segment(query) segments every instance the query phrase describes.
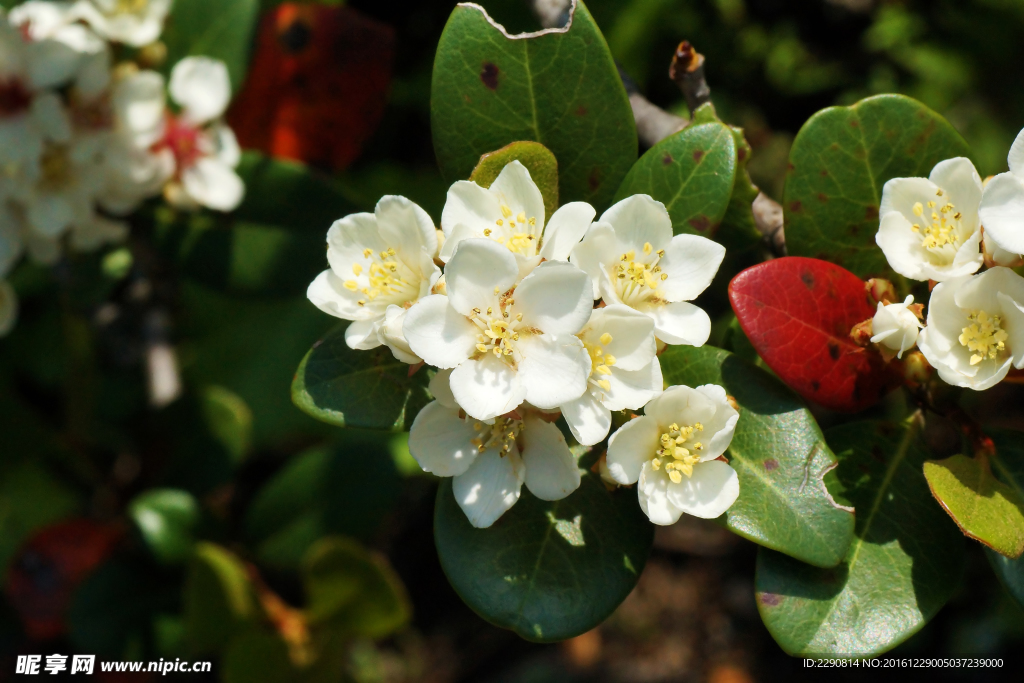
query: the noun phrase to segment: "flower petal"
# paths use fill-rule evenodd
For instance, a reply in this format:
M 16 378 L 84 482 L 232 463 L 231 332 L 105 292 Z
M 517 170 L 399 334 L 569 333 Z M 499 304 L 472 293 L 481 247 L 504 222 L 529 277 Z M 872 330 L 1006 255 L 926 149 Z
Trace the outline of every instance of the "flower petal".
M 631 420 L 617 430 L 608 441 L 607 462 L 609 473 L 616 482 L 625 485 L 637 483 L 645 464 L 649 462 L 659 448 L 660 429 L 656 419 L 645 415 Z
M 645 243 L 650 243 L 655 251 L 667 247 L 672 237 L 672 222 L 665 205 L 647 195 L 639 194 L 627 198 L 610 207 L 601 217 L 600 222 L 611 224 L 620 243 L 627 249 L 641 251 Z
M 611 286 L 604 264 L 613 262 L 617 258 L 616 247 L 617 242 L 614 231 L 611 225 L 604 223 L 594 223 L 587 232 L 582 241 L 572 250 L 569 261 L 585 272 L 591 277 L 593 284 L 593 299 L 601 298 L 602 292 L 601 283 L 607 281 L 606 286 Z
M 601 377 L 608 382 L 608 389 L 597 390 L 592 388 L 592 392 L 600 394 L 601 400 L 605 407 L 614 411 L 630 409 L 635 410 L 640 409 L 662 392 L 664 383 L 659 361 L 656 357 L 646 366 L 640 370 L 630 371 L 623 370 L 616 367 L 611 367 L 611 374 Z
M 989 180 L 985 187 L 979 213 L 985 232 L 986 239 L 990 239 L 1000 247 L 1015 254 L 1024 254 L 1024 177 L 1009 173 L 1002 173 Z
M 1020 177 L 1024 178 L 1024 129 L 1017 136 L 1010 149 L 1008 155 L 1008 165 L 1010 172 Z
M 540 255 L 547 260 L 568 261 L 572 251 L 580 242 L 593 222 L 596 212 L 592 206 L 585 202 L 572 202 L 562 206 L 553 214 L 544 229 L 542 245 Z
M 612 422 L 611 411 L 605 407 L 589 390 L 578 399 L 564 404 L 560 407 L 563 415 L 574 437 L 581 445 L 588 446 L 596 444 L 603 440 L 609 433 Z
M 665 256 L 657 263 L 669 277 L 660 284 L 658 290 L 665 299 L 672 302 L 693 300 L 703 292 L 711 283 L 724 259 L 726 251 L 723 246 L 709 239 L 695 235 L 684 235 L 674 236 L 665 249 Z
M 226 65 L 220 61 L 205 57 L 187 57 L 179 62 L 172 71 L 169 87 L 171 98 L 182 108 L 187 119 L 194 124 L 202 124 L 218 118 L 224 114 L 231 96 L 231 83 Z
M 561 500 L 572 493 L 580 486 L 581 476 L 577 463 L 558 427 L 535 417 L 529 417 L 524 421 L 522 458 L 525 469 L 525 482 L 527 487 L 537 498 L 547 501 Z
M 705 435 L 712 435 L 710 439 L 703 439 L 704 449 L 701 453 L 701 461 L 710 461 L 724 454 L 730 445 L 735 433 L 735 429 L 739 419 L 739 414 L 728 401 L 728 397 L 724 388 L 718 385 L 709 384 L 697 387 L 696 391 L 710 398 L 715 406 L 715 416 L 703 422 Z
M 589 276 L 577 267 L 567 262 L 549 261 L 539 265 L 515 290 L 512 314 L 523 313 L 523 323 L 546 333 L 557 335 L 566 334 L 573 335 L 580 331 L 590 318 L 593 310 L 592 285 Z M 449 291 L 452 284 L 449 279 Z
M 946 193 L 946 200 L 953 204 L 962 215 L 961 222 L 967 224 L 972 229 L 977 229 L 977 212 L 982 196 L 982 181 L 980 176 L 970 160 L 964 157 L 956 157 L 939 162 L 930 173 L 929 179 Z
M 403 326 L 403 331 L 412 351 L 429 364 L 442 369 L 453 368 L 467 360 L 475 351 L 477 327 L 464 316 L 455 311 L 449 304 L 448 298 L 442 295 L 430 295 L 420 300 L 408 310 Z
M 501 203 L 509 207 L 514 218 L 522 213 L 528 218 L 534 218 L 538 232 L 545 223 L 545 211 L 542 193 L 532 179 L 527 168 L 518 161 L 514 160 L 505 166 L 489 189 L 490 193 L 494 194 Z
M 476 238 L 463 241 L 445 269 L 446 286 L 451 305 L 457 311 L 466 316 L 472 315 L 474 307 L 484 310 L 489 307 L 498 307 L 498 296 L 515 285 L 519 271 L 516 259 L 507 248 L 489 239 Z
M 718 517 L 731 507 L 738 497 L 739 493 L 738 477 L 734 469 L 725 462 L 715 460 L 696 464 L 691 477 L 684 477 L 679 484 L 670 483 L 667 488 L 667 498 L 670 503 L 687 514 L 706 519 L 713 519 Z
M 452 488 L 457 502 L 464 512 L 472 525 L 477 528 L 488 528 L 518 501 L 525 476 L 525 468 L 516 449 L 502 457 L 498 449 L 489 449 L 477 457 L 475 461 L 466 472 L 454 478 Z
M 430 381 L 428 387 L 431 394 L 439 404 L 447 408 L 458 411 L 460 409 L 451 390 L 450 385 L 451 369 L 446 369 L 437 371 Z
M 432 257 L 438 251 L 437 234 L 431 218 L 420 206 L 404 197 L 393 195 L 386 195 L 379 200 L 375 210 L 378 228 L 385 243 L 404 255 L 406 259 L 417 259 L 421 248 L 425 248 Z M 415 266 L 415 262 L 409 265 Z
M 227 212 L 234 210 L 242 201 L 245 191 L 244 182 L 232 168 L 215 157 L 203 157 L 182 172 L 182 183 L 188 195 L 201 205 L 211 209 Z
M 412 425 L 409 437 L 409 451 L 424 471 L 443 477 L 456 476 L 463 474 L 477 458 L 479 450 L 471 441 L 479 437 L 479 432 L 474 427 L 474 422 L 458 418 L 458 410 L 443 406 L 440 402 L 434 401 L 425 406 L 417 415 Z
M 905 217 L 908 221 L 912 221 L 915 214 L 913 210 L 914 206 L 917 202 L 925 203 L 935 198 L 938 188 L 935 183 L 928 179 L 919 177 L 912 177 L 908 178 L 892 178 L 883 185 L 883 193 L 879 208 L 879 215 L 884 218 L 889 213 L 896 212 Z
M 522 403 L 526 396 L 526 390 L 516 370 L 502 360 L 491 354 L 487 354 L 478 360 L 470 360 L 463 363 L 454 370 L 450 379 L 451 390 L 458 404 L 469 415 L 479 420 L 489 420 L 514 410 Z
M 1014 367 L 1019 369 L 1024 366 L 1024 306 L 1018 303 L 1005 293 L 1000 292 L 998 296 L 1003 317 L 1002 324 L 1008 334 L 1010 343 L 1007 345 L 1011 353 L 1011 357 Z
M 665 427 L 674 423 L 681 425 L 693 425 L 698 422 L 707 424 L 711 422 L 716 412 L 716 401 L 706 393 L 684 385 L 677 385 L 670 387 L 648 404 L 645 408 L 645 415 L 654 419 L 660 427 Z
M 358 306 L 357 302 L 360 295 L 345 288 L 342 280 L 337 277 L 332 270 L 325 270 L 311 283 L 307 290 L 307 298 L 322 311 L 330 315 L 340 318 L 350 320 L 366 319 L 370 312 Z
M 647 312 L 653 319 L 655 323 L 655 333 L 657 338 L 669 344 L 684 344 L 698 347 L 703 345 L 709 338 L 711 329 L 710 317 L 700 308 L 688 302 L 676 302 L 661 306 L 653 307 Z
M 355 350 L 369 350 L 379 347 L 382 343 L 379 338 L 378 331 L 382 320 L 378 318 L 373 320 L 360 320 L 352 322 L 346 329 L 345 334 L 346 345 Z
M 587 389 L 587 380 L 591 372 L 590 358 L 580 339 L 572 335 L 524 335 L 516 346 L 523 357 L 518 366 L 518 375 L 525 392 L 525 400 L 540 409 L 552 409 L 582 396 Z
M 111 99 L 118 124 L 124 127 L 137 145 L 147 147 L 157 142 L 163 134 L 166 117 L 165 80 L 163 76 L 155 71 L 143 70 L 122 79 L 114 86 Z
M 586 343 L 601 347 L 604 354 L 612 355 L 615 359 L 614 368 L 630 371 L 645 368 L 656 356 L 656 343 L 654 335 L 654 321 L 650 316 L 622 304 L 613 304 L 592 310 L 591 317 L 581 336 Z
M 676 523 L 682 515 L 682 511 L 670 502 L 668 495 L 670 480 L 663 473 L 654 471 L 650 462 L 646 462 L 644 466 L 637 489 L 640 506 L 652 523 L 660 525 L 670 525 Z

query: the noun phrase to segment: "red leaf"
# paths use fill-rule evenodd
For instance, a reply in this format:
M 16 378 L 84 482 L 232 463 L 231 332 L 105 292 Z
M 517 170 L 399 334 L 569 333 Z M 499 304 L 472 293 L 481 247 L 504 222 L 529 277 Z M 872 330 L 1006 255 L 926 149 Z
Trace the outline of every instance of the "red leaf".
M 65 616 L 76 588 L 98 565 L 110 555 L 123 533 L 119 527 L 97 523 L 84 518 L 59 523 L 43 529 L 30 538 L 20 550 L 12 562 L 9 570 L 6 590 L 11 603 L 22 619 L 26 634 L 33 640 L 48 640 L 62 635 L 66 631 Z
M 856 412 L 869 408 L 902 382 L 894 363 L 887 365 L 876 350 L 856 345 L 849 335 L 853 326 L 872 317 L 875 312 L 866 295 L 864 282 L 851 272 L 825 261 L 800 257 L 787 257 L 766 262 L 739 273 L 730 283 L 729 296 L 739 323 L 766 364 L 786 383 L 805 398 L 837 411 Z
M 349 8 L 287 3 L 266 14 L 260 25 L 257 46 L 247 82 L 231 109 L 228 119 L 243 147 L 327 169 L 341 170 L 355 160 L 377 127 L 385 109 L 394 53 L 394 30 Z

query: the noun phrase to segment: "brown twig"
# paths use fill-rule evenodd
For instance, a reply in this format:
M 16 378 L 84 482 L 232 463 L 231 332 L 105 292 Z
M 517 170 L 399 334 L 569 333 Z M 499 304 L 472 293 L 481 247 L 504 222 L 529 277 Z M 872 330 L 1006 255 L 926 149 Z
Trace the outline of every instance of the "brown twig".
M 684 41 L 680 43 L 675 52 L 669 70 L 669 77 L 678 85 L 684 96 L 691 113 L 711 100 L 711 93 L 705 77 L 704 66 L 705 60 L 704 56 L 697 52 L 689 41 Z

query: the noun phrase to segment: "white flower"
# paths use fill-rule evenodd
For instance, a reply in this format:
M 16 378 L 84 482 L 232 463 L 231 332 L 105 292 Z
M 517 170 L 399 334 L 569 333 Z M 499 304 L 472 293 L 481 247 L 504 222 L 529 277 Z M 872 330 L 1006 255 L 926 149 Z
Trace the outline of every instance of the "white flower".
M 7 281 L 0 279 L 0 337 L 6 336 L 13 328 L 16 322 L 18 314 L 18 300 L 15 291 Z
M 135 47 L 142 47 L 156 41 L 162 31 L 164 22 L 172 4 L 172 0 L 78 0 L 71 11 L 75 17 L 88 23 L 95 31 L 108 40 L 125 44 Z
M 416 204 L 401 196 L 385 196 L 378 202 L 374 214 L 366 213 L 352 214 L 336 222 L 327 233 L 329 269 L 320 274 L 308 288 L 307 297 L 321 310 L 336 317 L 353 321 L 346 331 L 346 342 L 352 349 L 371 349 L 386 343 L 379 334 L 380 326 L 386 321 L 388 308 L 395 307 L 403 310 L 428 294 L 441 273 L 433 261 L 437 248 L 436 231 L 428 214 Z M 389 335 L 399 337 L 393 311 Z M 404 349 L 403 345 L 392 341 L 388 347 Z
M 465 239 L 445 269 L 447 295 L 428 295 L 409 310 L 403 328 L 412 350 L 428 364 L 444 369 L 453 368 L 451 387 L 458 404 L 472 417 L 484 421 L 509 413 L 525 401 L 541 409 L 552 409 L 583 396 L 590 371 L 590 358 L 577 334 L 589 320 L 592 309 L 591 284 L 586 274 L 567 262 L 554 261 L 543 263 L 517 285 L 520 268 L 510 250 L 489 239 Z
M 690 302 L 709 286 L 725 256 L 725 248 L 709 239 L 692 235 L 672 235 L 671 219 L 663 204 L 646 195 L 634 195 L 612 206 L 590 230 L 573 252 L 570 260 L 594 279 L 594 298 L 603 298 L 606 304 L 623 304 L 648 315 L 654 320 L 656 337 L 665 343 L 701 346 L 707 341 L 711 327 L 709 315 Z
M 1008 268 L 996 267 L 975 276 L 968 276 L 938 284 L 931 294 L 926 327 L 920 334 L 918 347 L 943 380 L 952 385 L 979 390 L 989 389 L 1006 377 L 1011 365 L 1019 369 L 1024 367 L 1024 279 Z
M 885 183 L 880 208 L 880 227 L 875 239 L 893 270 L 910 279 L 943 281 L 973 273 L 982 265 L 980 224 L 978 214 L 982 193 L 981 179 L 971 162 L 965 158 L 959 157 L 939 162 L 931 172 L 929 178 L 894 178 Z
M 896 353 L 899 358 L 908 350 L 916 344 L 920 330 L 923 326 L 915 313 L 908 308 L 914 303 L 914 297 L 910 294 L 903 303 L 889 304 L 878 303 L 876 313 L 872 321 L 873 336 L 869 340 L 873 343 L 880 344 Z
M 404 335 L 404 322 L 408 309 L 393 304 L 386 307 L 384 320 L 380 324 L 378 330 L 378 336 L 380 343 L 388 347 L 397 360 L 412 365 L 423 362 L 412 350 Z
M 611 412 L 628 409 L 639 409 L 663 390 L 663 381 L 660 364 L 657 358 L 653 319 L 620 303 L 595 309 L 589 322 L 579 335 L 591 359 L 591 372 L 588 382 L 588 391 L 579 398 L 561 406 L 561 410 L 575 438 L 581 445 L 594 445 L 605 438 L 611 426 Z
M 88 28 L 78 23 L 71 3 L 30 0 L 12 9 L 9 16 L 11 24 L 20 28 L 22 32 L 34 42 L 46 46 L 47 59 L 65 69 L 75 69 L 75 96 L 91 100 L 100 96 L 109 87 L 111 76 L 111 56 L 108 44 Z M 60 50 L 57 43 L 66 49 Z
M 652 522 L 663 525 L 674 524 L 684 512 L 701 518 L 716 518 L 725 512 L 737 499 L 739 492 L 738 476 L 730 465 L 716 459 L 725 452 L 732 440 L 739 415 L 729 403 L 725 390 L 718 385 L 705 385 L 694 389 L 684 386 L 672 386 L 645 407 L 645 415 L 628 422 L 610 438 L 607 459 L 608 473 L 617 482 L 625 485 L 637 483 L 640 505 Z
M 542 195 L 526 168 L 517 160 L 506 165 L 492 185 L 486 189 L 470 181 L 459 181 L 452 185 L 442 214 L 441 226 L 446 238 L 439 256 L 446 263 L 463 240 L 471 238 L 488 238 L 505 245 L 516 257 L 524 276 L 543 259 L 566 261 L 573 247 L 580 241 L 592 222 L 596 211 L 586 202 L 576 202 L 564 205 L 545 224 L 545 209 Z
M 996 248 L 1013 255 L 1024 254 L 1024 130 L 1021 130 L 1008 153 L 1008 162 L 1009 172 L 997 175 L 986 182 L 981 202 L 980 215 L 986 237 L 994 243 L 991 252 L 996 253 Z M 1003 260 L 1012 260 L 1008 256 Z
M 409 439 L 410 452 L 425 471 L 444 477 L 453 477 L 453 490 L 456 500 L 474 527 L 485 528 L 490 526 L 519 499 L 522 483 L 538 498 L 551 501 L 565 498 L 580 486 L 581 477 L 576 461 L 558 428 L 524 405 L 518 416 L 504 417 L 486 422 L 460 417 L 460 410 L 447 386 L 451 371 L 441 371 L 432 379 L 430 387 L 437 400 L 427 405 L 414 420 Z

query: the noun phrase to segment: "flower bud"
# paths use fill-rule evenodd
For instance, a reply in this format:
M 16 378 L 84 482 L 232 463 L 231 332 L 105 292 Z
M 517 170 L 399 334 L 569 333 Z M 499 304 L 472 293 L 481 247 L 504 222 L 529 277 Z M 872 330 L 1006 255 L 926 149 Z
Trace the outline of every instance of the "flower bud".
M 919 332 L 923 326 L 915 313 L 909 308 L 913 303 L 914 299 L 911 294 L 902 304 L 885 304 L 879 301 L 877 310 L 872 322 L 873 335 L 870 341 L 894 353 L 901 358 L 904 353 L 916 344 Z
M 878 278 L 872 278 L 865 282 L 865 287 L 871 303 L 890 303 L 897 300 L 895 289 L 892 283 L 886 279 Z

